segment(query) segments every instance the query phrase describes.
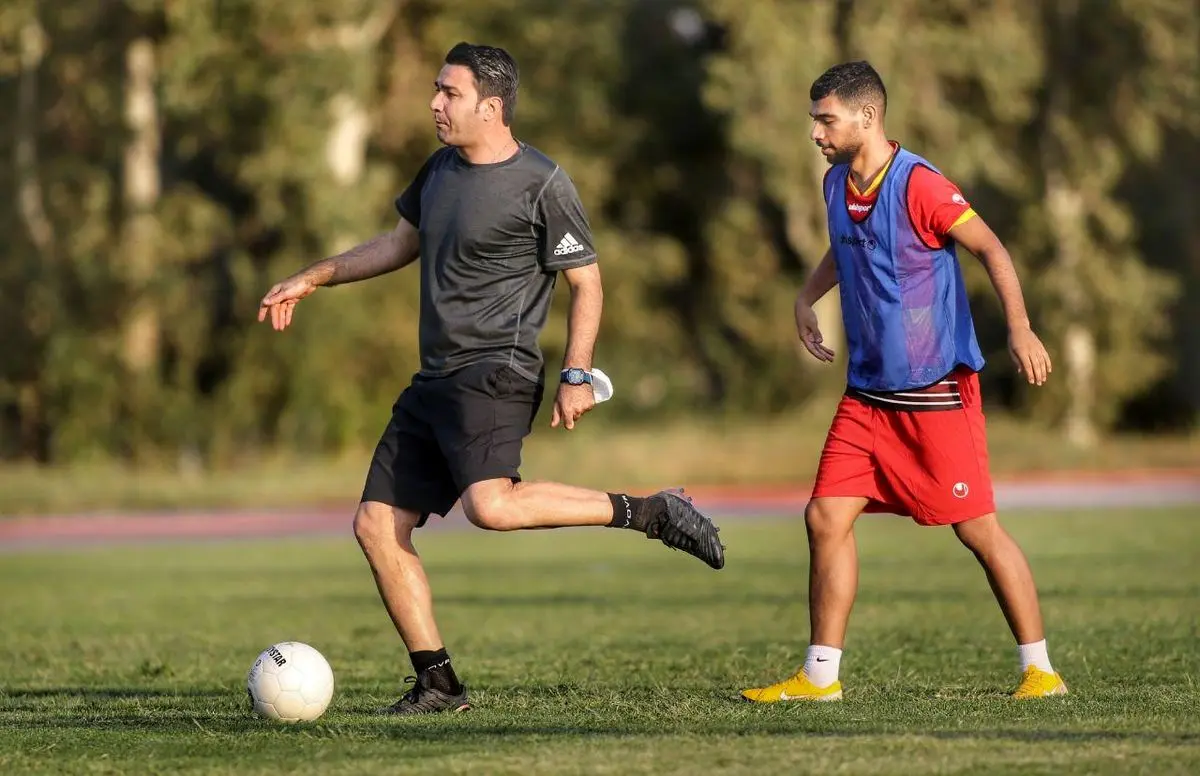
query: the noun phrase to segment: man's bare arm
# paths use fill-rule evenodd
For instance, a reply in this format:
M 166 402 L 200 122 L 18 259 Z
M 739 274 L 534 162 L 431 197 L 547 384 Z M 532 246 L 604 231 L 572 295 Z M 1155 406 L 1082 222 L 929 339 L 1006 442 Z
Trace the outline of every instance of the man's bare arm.
M 413 262 L 419 254 L 419 232 L 410 222 L 401 218 L 395 229 L 340 254 L 317 262 L 272 287 L 261 301 L 258 316 L 260 322 L 270 316 L 273 328 L 280 331 L 290 326 L 296 303 L 315 292 L 319 287 L 345 284 L 374 277 L 397 270 Z
M 360 281 L 395 271 L 413 262 L 419 254 L 419 233 L 416 227 L 402 217 L 394 229 L 335 256 L 316 262 L 304 271 L 316 286 L 333 286 Z
M 825 346 L 813 305 L 823 297 L 838 284 L 837 270 L 832 248 L 826 251 L 822 260 L 807 280 L 797 296 L 794 306 L 794 313 L 797 332 L 803 345 L 814 358 L 824 362 L 832 362 L 835 355 L 832 349 Z
M 981 217 L 976 215 L 950 229 L 948 234 L 953 240 L 973 254 L 985 268 L 1000 301 L 1009 329 L 1031 327 L 1022 291 L 1011 256 L 1003 244 Z
M 981 217 L 976 215 L 950 229 L 947 235 L 978 258 L 985 268 L 1002 306 L 1009 333 L 1009 350 L 1016 366 L 1031 384 L 1042 385 L 1052 370 L 1051 360 L 1044 346 L 1032 330 L 1021 287 L 1011 256 L 1003 244 Z
M 838 284 L 837 270 L 831 247 L 826 252 L 821 261 L 806 281 L 798 295 L 797 302 L 811 307 Z
M 589 265 L 563 271 L 570 288 L 571 300 L 568 321 L 568 337 L 563 362 L 564 368 L 578 368 L 591 371 L 595 345 L 602 314 L 603 294 L 599 264 L 593 263 Z M 573 429 L 576 421 L 595 406 L 594 389 L 588 385 L 575 386 L 560 384 L 557 392 L 550 426 L 557 427 L 561 422 L 568 430 Z
M 565 270 L 563 274 L 569 285 L 571 296 L 571 303 L 568 320 L 568 338 L 563 363 L 564 367 L 575 367 L 590 370 L 602 315 L 603 293 L 599 265 L 594 263 L 581 267 Z

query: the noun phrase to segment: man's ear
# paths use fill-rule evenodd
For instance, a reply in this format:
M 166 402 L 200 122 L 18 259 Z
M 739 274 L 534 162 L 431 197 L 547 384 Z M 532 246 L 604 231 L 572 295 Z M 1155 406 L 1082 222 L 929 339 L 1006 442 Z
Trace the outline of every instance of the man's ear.
M 868 129 L 879 120 L 879 113 L 878 109 L 875 105 L 868 103 L 862 108 L 863 116 L 863 128 Z
M 503 101 L 498 97 L 492 97 L 487 99 L 488 113 L 488 120 L 498 119 L 502 117 L 503 107 Z

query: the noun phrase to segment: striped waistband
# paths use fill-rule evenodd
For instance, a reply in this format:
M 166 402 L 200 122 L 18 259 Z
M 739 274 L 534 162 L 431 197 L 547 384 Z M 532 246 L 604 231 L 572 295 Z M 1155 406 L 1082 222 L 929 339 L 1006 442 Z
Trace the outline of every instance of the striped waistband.
M 960 409 L 964 406 L 961 397 L 958 378 L 950 377 L 929 386 L 897 392 L 868 391 L 851 387 L 847 388 L 846 395 L 880 408 L 907 411 L 930 411 Z

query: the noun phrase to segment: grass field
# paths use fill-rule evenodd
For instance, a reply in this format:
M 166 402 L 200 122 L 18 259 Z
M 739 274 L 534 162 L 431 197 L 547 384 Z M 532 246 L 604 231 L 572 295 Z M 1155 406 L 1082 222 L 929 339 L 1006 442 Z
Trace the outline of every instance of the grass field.
M 523 474 L 528 478 L 547 479 L 607 490 L 657 488 L 666 485 L 751 485 L 810 482 L 836 401 L 836 396 L 787 415 L 771 418 L 698 418 L 641 426 L 608 425 L 601 413 L 586 418 L 573 433 L 549 429 L 549 401 L 525 447 Z M 162 463 L 133 470 L 109 462 L 45 468 L 24 465 L 0 465 L 0 516 L 54 512 L 188 508 L 312 506 L 316 502 L 350 509 L 357 503 L 371 450 L 362 450 L 327 459 L 299 450 L 296 456 L 248 457 L 216 470 Z M 1129 469 L 1200 468 L 1200 433 L 1152 436 L 1123 435 L 1106 438 L 1087 450 L 1072 447 L 1055 431 L 996 413 L 990 413 L 988 427 L 991 470 L 999 477 L 1074 470 L 1117 471 Z
M 800 522 L 726 520 L 729 566 L 720 573 L 627 532 L 598 529 L 504 535 L 452 530 L 430 532 L 420 543 L 436 592 L 439 617 L 458 669 L 472 687 L 476 710 L 459 716 L 401 720 L 375 717 L 370 710 L 395 698 L 408 665 L 376 598 L 369 574 L 351 539 L 167 545 L 0 556 L 0 773 L 216 773 L 242 774 L 479 773 L 546 774 L 855 773 L 941 774 L 1200 773 L 1199 522 L 1193 508 L 1158 511 L 1012 515 L 1007 523 L 1028 550 L 1043 593 L 1053 659 L 1073 689 L 1067 698 L 1018 704 L 1005 697 L 1016 681 L 1014 650 L 979 569 L 947 530 L 922 530 L 896 518 L 872 517 L 859 525 L 863 577 L 843 670 L 848 700 L 819 706 L 751 707 L 731 700 L 741 685 L 783 677 L 802 659 L 807 628 L 803 589 L 807 565 Z M 339 685 L 329 714 L 313 725 L 284 727 L 250 717 L 242 681 L 254 656 L 269 643 L 289 638 L 310 642 L 331 660 Z

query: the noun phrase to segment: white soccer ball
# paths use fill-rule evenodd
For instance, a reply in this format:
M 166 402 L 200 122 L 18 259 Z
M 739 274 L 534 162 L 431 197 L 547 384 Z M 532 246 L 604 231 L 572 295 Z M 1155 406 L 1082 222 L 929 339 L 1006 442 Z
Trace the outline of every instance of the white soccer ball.
M 254 712 L 265 718 L 286 722 L 312 721 L 320 717 L 328 707 L 334 693 L 334 679 L 332 669 L 319 651 L 304 643 L 288 641 L 274 644 L 259 655 L 250 669 L 247 679 L 247 689 Z

